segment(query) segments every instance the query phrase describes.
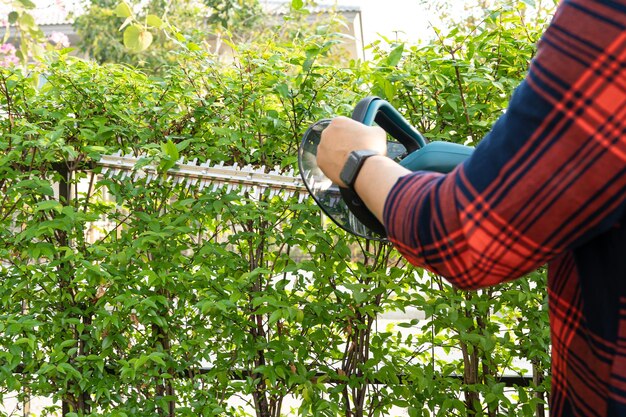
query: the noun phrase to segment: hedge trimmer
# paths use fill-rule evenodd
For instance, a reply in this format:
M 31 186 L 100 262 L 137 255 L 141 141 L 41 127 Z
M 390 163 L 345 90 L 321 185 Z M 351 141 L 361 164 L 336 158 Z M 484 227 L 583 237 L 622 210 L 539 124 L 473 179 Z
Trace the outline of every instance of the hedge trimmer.
M 248 192 L 254 195 L 261 195 L 268 189 L 270 198 L 282 192 L 287 198 L 298 194 L 300 203 L 308 195 L 307 190 L 300 178 L 294 175 L 294 171 L 280 172 L 279 167 L 267 172 L 265 167 L 255 168 L 250 165 L 240 167 L 236 164 L 232 166 L 227 166 L 222 163 L 212 166 L 210 161 L 198 165 L 196 159 L 186 164 L 182 158 L 170 169 L 164 174 L 158 172 L 157 166 L 150 164 L 145 165 L 137 163 L 142 159 L 130 155 L 125 156 L 118 153 L 111 155 L 103 155 L 96 164 L 102 167 L 101 173 L 106 176 L 113 177 L 138 179 L 145 178 L 146 182 L 170 180 L 174 185 L 185 181 L 188 186 L 196 186 L 199 192 L 205 189 L 213 191 L 224 188 L 229 192 L 234 189 L 239 189 L 242 193 Z
M 298 161 L 300 177 L 295 176 L 293 171 L 282 172 L 277 167 L 267 172 L 265 167 L 256 168 L 250 165 L 241 167 L 237 165 L 227 166 L 222 163 L 212 166 L 210 161 L 197 165 L 196 160 L 186 163 L 181 159 L 163 175 L 154 164 L 139 163 L 142 158 L 117 154 L 103 155 L 97 164 L 102 167 L 102 174 L 112 177 L 129 178 L 146 178 L 146 182 L 170 180 L 175 184 L 185 181 L 189 186 L 197 186 L 199 191 L 207 188 L 213 191 L 224 188 L 229 192 L 235 188 L 258 196 L 269 190 L 270 198 L 281 193 L 286 197 L 298 195 L 300 203 L 309 193 L 325 214 L 346 231 L 368 239 L 381 240 L 386 238 L 385 228 L 367 208 L 353 191 L 333 184 L 318 167 L 316 159 L 321 133 L 330 123 L 329 118 L 315 123 L 306 131 L 298 151 Z M 359 101 L 351 117 L 367 125 L 378 124 L 394 139 L 387 142 L 387 154 L 410 171 L 425 170 L 447 173 L 473 154 L 473 148 L 457 144 L 440 141 L 427 142 L 425 138 L 402 117 L 399 112 L 387 102 L 377 97 L 369 97 Z
M 387 155 L 411 171 L 425 170 L 448 173 L 472 154 L 473 148 L 449 142 L 435 141 L 428 143 L 424 137 L 402 117 L 400 113 L 386 101 L 376 97 L 367 97 L 359 102 L 353 112 L 352 118 L 366 125 L 378 124 L 382 128 L 394 139 L 387 142 Z M 352 234 L 374 240 L 381 240 L 386 238 L 385 228 L 367 208 L 355 192 L 349 189 L 339 187 L 326 177 L 317 165 L 317 150 L 322 132 L 328 125 L 331 120 L 321 120 L 311 126 L 305 134 L 299 149 L 298 158 L 300 174 L 310 194 L 323 211 L 339 226 Z

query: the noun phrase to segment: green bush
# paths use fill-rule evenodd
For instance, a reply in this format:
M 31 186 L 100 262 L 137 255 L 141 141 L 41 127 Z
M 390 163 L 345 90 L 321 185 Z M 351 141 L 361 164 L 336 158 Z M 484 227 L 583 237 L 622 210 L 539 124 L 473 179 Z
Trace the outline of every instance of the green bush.
M 181 52 L 175 65 L 158 78 L 121 65 L 100 65 L 60 56 L 41 68 L 42 77 L 4 70 L 0 73 L 1 139 L 0 144 L 0 254 L 2 281 L 0 288 L 0 396 L 19 391 L 21 397 L 46 396 L 63 403 L 65 415 L 147 416 L 160 415 L 249 415 L 232 401 L 243 398 L 257 416 L 279 416 L 286 397 L 296 398 L 298 416 L 384 416 L 403 410 L 410 415 L 533 415 L 542 408 L 548 386 L 549 350 L 543 273 L 493 289 L 470 293 L 456 291 L 439 278 L 404 264 L 388 244 L 359 241 L 334 227 L 323 228 L 318 209 L 308 200 L 265 194 L 258 197 L 234 190 L 194 187 L 169 181 L 99 175 L 98 158 L 119 150 L 160 166 L 161 174 L 180 159 L 295 168 L 295 153 L 303 132 L 314 121 L 336 114 L 348 114 L 360 97 L 372 93 L 386 97 L 431 138 L 476 143 L 503 109 L 513 86 L 522 79 L 534 49 L 516 27 L 516 12 L 503 11 L 470 37 L 454 33 L 422 47 L 391 45 L 391 53 L 378 48 L 376 62 L 341 65 L 332 55 L 337 36 L 323 29 L 287 43 L 267 42 L 238 47 L 235 63 L 224 64 L 201 52 Z M 377 330 L 377 315 L 411 307 L 424 311 L 426 319 Z M 531 371 L 537 376 L 530 386 L 504 387 L 502 374 Z M 518 369 L 518 359 L 528 360 L 533 369 Z M 93 236 L 95 226 L 105 221 L 108 226 Z M 539 28 L 525 28 L 536 37 Z

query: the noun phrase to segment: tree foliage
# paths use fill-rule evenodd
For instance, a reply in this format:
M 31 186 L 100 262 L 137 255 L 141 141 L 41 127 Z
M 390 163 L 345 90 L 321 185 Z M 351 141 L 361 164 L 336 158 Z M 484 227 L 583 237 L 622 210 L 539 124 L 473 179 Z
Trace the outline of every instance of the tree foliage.
M 254 37 L 264 16 L 258 0 L 186 0 L 173 2 L 161 0 L 153 0 L 141 3 L 105 0 L 90 0 L 87 12 L 77 17 L 74 25 L 80 37 L 79 49 L 98 62 L 128 63 L 134 66 L 157 72 L 175 61 L 174 51 L 180 48 L 181 43 L 193 42 L 213 51 L 226 38 L 236 42 L 246 38 Z
M 164 31 L 165 20 L 177 26 L 183 34 L 190 36 L 207 29 L 205 18 L 208 11 L 202 3 L 192 0 L 169 2 L 157 0 L 147 2 L 138 7 L 132 3 L 104 0 L 92 0 L 85 12 L 76 18 L 74 26 L 80 39 L 78 49 L 92 59 L 100 63 L 124 63 L 150 71 L 158 72 L 171 64 L 175 63 L 175 51 L 179 47 L 176 41 Z M 134 47 L 128 49 L 129 41 Z
M 258 0 L 204 0 L 204 4 L 210 8 L 210 14 L 208 19 L 209 23 L 215 25 L 219 28 L 244 33 L 254 28 L 263 15 L 263 11 Z
M 519 26 L 519 13 L 503 10 L 469 33 L 451 32 L 424 46 L 378 45 L 375 62 L 339 64 L 332 53 L 340 38 L 325 26 L 287 38 L 266 38 L 236 48 L 236 61 L 226 64 L 196 48 L 182 49 L 170 66 L 157 77 L 126 66 L 82 61 L 62 55 L 46 64 L 42 83 L 6 68 L 0 71 L 0 129 L 0 277 L 0 395 L 49 396 L 62 403 L 65 416 L 250 415 L 383 416 L 403 412 L 411 416 L 533 416 L 541 412 L 548 387 L 549 349 L 543 272 L 515 282 L 480 292 L 464 293 L 451 288 L 443 279 L 406 265 L 388 244 L 361 241 L 324 222 L 313 203 L 279 195 L 175 183 L 163 175 L 153 182 L 142 176 L 100 175 L 99 156 L 119 151 L 160 167 L 160 174 L 180 159 L 294 168 L 296 150 L 303 132 L 314 121 L 336 114 L 348 115 L 359 98 L 374 93 L 389 100 L 430 138 L 477 143 L 504 108 L 512 88 L 523 78 L 541 27 Z M 425 317 L 379 329 L 378 315 L 412 308 L 422 311 Z M 536 377 L 530 386 L 505 386 L 502 375 L 530 373 Z M 297 405 L 290 411 L 285 404 L 288 398 Z

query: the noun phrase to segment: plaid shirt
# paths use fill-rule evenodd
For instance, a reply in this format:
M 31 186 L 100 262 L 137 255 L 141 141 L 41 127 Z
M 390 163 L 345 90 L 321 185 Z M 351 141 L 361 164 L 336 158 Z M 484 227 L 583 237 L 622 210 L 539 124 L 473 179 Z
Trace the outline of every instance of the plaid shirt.
M 508 110 L 496 123 L 469 160 L 448 175 L 424 172 L 416 172 L 399 179 L 386 200 L 384 216 L 390 239 L 410 262 L 438 273 L 460 288 L 473 289 L 493 285 L 519 277 L 545 264 L 549 263 L 548 288 L 552 343 L 552 381 L 551 416 L 626 416 L 626 228 L 624 224 L 626 203 L 626 0 L 566 0 L 561 3 L 550 26 L 542 38 L 526 79 L 513 94 Z

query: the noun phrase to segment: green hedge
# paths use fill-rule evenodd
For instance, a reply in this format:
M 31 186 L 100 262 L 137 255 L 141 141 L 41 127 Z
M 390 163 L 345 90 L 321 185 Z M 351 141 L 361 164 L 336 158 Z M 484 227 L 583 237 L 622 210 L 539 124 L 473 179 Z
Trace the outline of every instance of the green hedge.
M 164 181 L 101 176 L 96 163 L 100 155 L 116 152 L 138 155 L 166 170 L 179 158 L 293 169 L 297 144 L 311 122 L 335 114 L 348 115 L 359 98 L 374 93 L 391 101 L 429 137 L 476 144 L 503 110 L 514 86 L 522 79 L 534 49 L 527 36 L 537 36 L 537 28 L 519 28 L 516 11 L 502 11 L 469 36 L 454 32 L 426 46 L 391 45 L 391 53 L 378 44 L 374 62 L 341 64 L 330 53 L 338 38 L 324 30 L 289 43 L 265 42 L 238 48 L 236 62 L 227 65 L 199 52 L 181 52 L 174 67 L 157 79 L 125 66 L 93 64 L 60 55 L 27 76 L 12 70 L 0 71 L 0 200 L 0 395 L 51 396 L 66 415 L 146 416 L 163 415 L 248 415 L 231 400 L 242 397 L 256 416 L 278 416 L 286 396 L 295 399 L 297 410 L 282 409 L 283 415 L 349 416 L 420 415 L 532 415 L 542 409 L 549 384 L 549 342 L 543 272 L 501 287 L 470 293 L 458 292 L 441 279 L 406 265 L 387 244 L 359 241 L 332 226 L 323 227 L 319 212 L 310 201 L 265 194 L 259 199 L 236 191 L 210 190 Z M 410 307 L 423 311 L 427 318 L 384 329 L 376 328 L 376 315 Z M 535 383 L 505 388 L 502 374 L 534 372 Z M 92 233 L 103 220 L 110 226 Z M 531 364 L 518 370 L 519 359 Z

